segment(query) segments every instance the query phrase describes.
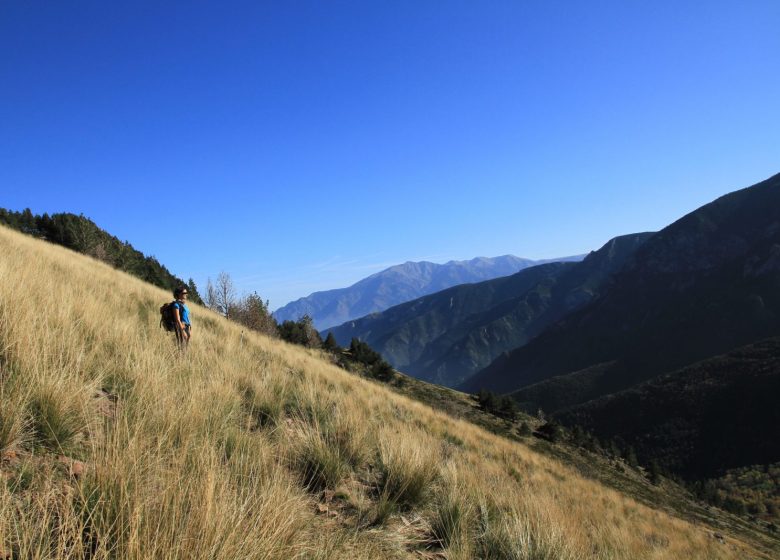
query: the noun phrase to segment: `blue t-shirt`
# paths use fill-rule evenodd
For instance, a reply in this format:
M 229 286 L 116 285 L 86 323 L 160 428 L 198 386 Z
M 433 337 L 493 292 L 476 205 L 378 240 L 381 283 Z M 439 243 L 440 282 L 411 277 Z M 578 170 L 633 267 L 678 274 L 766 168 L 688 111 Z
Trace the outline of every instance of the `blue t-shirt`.
M 181 302 L 176 301 L 174 305 L 178 310 L 179 308 L 180 318 L 182 323 L 189 326 L 191 324 L 190 321 L 189 310 L 187 305 Z

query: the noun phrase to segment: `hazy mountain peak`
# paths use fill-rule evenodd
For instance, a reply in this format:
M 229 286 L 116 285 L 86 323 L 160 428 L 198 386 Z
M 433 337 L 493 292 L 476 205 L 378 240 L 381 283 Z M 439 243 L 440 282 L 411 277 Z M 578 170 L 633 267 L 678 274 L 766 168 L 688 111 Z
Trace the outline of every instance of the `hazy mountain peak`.
M 511 255 L 504 255 L 497 257 L 478 257 L 468 260 L 452 260 L 442 264 L 425 261 L 410 261 L 390 267 L 367 277 L 346 288 L 317 292 L 288 304 L 276 310 L 274 316 L 278 321 L 295 320 L 305 314 L 311 316 L 316 327 L 321 330 L 376 312 L 382 311 L 391 307 L 456 285 L 483 281 L 513 274 L 523 269 L 543 262 L 580 260 L 582 256 L 567 257 L 545 261 L 536 261 Z

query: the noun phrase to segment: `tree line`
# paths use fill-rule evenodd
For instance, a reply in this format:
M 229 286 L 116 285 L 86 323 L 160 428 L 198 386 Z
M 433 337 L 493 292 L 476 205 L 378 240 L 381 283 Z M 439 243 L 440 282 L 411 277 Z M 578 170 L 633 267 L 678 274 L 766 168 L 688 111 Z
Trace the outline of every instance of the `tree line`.
M 300 346 L 325 350 L 332 356 L 335 363 L 345 369 L 362 373 L 370 377 L 383 381 L 390 381 L 394 371 L 391 365 L 366 343 L 353 337 L 349 348 L 341 348 L 332 332 L 323 340 L 320 334 L 314 326 L 312 318 L 306 314 L 296 321 L 286 320 L 278 324 L 269 309 L 269 302 L 263 299 L 255 292 L 239 296 L 234 284 L 229 274 L 222 271 L 213 282 L 208 278 L 205 296 L 205 305 L 217 313 L 250 329 Z
M 127 241 L 123 242 L 103 230 L 87 217 L 70 213 L 62 213 L 34 215 L 29 208 L 19 212 L 0 208 L 0 223 L 6 226 L 31 236 L 51 242 L 102 261 L 117 269 L 121 270 L 168 291 L 182 285 L 188 285 L 191 301 L 202 304 L 202 299 L 193 280 L 185 281 L 173 274 L 153 256 L 147 256 L 137 250 Z

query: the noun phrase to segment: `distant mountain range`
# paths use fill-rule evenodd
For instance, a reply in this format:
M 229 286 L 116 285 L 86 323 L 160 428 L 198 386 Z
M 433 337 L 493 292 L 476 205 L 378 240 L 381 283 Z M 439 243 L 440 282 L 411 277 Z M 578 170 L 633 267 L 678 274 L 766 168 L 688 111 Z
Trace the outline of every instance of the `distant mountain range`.
M 632 447 L 644 465 L 655 464 L 690 480 L 707 481 L 747 469 L 762 472 L 780 462 L 779 409 L 774 401 L 780 390 L 780 174 L 758 184 L 726 195 L 677 220 L 659 232 L 617 237 L 579 263 L 555 263 L 527 268 L 511 276 L 444 290 L 331 329 L 343 345 L 353 336 L 366 341 L 397 368 L 416 377 L 475 393 L 481 389 L 509 395 L 528 412 L 544 411 L 546 416 L 571 426 L 581 426 L 603 439 Z
M 470 392 L 483 388 L 510 394 L 526 411 L 541 409 L 564 424 L 583 427 L 605 440 L 618 440 L 633 448 L 644 465 L 653 463 L 688 480 L 712 481 L 735 472 L 748 472 L 762 480 L 780 460 L 779 409 L 775 401 L 780 390 L 780 174 L 761 183 L 729 194 L 690 213 L 651 237 L 631 255 L 598 297 L 554 324 L 527 344 L 501 356 L 461 386 Z
M 529 343 L 500 358 L 465 383 L 463 387 L 473 391 L 483 387 L 502 393 L 515 391 L 514 396 L 528 407 L 542 406 L 547 411 L 559 410 L 628 388 L 653 377 L 770 336 L 780 335 L 780 174 L 755 186 L 728 194 L 696 210 L 649 238 L 615 275 L 608 288 L 586 306 L 562 319 Z
M 652 234 L 644 233 L 613 239 L 598 251 L 591 253 L 583 262 L 557 262 L 533 266 L 507 277 L 453 287 L 328 330 L 333 333 L 340 344 L 347 345 L 353 337 L 365 341 L 398 369 L 418 378 L 446 386 L 454 386 L 488 365 L 501 353 L 521 346 L 560 318 L 590 301 L 613 272 Z
M 288 304 L 276 310 L 273 314 L 277 321 L 297 320 L 304 315 L 309 315 L 318 329 L 323 330 L 369 314 L 382 311 L 391 307 L 456 285 L 481 281 L 509 275 L 531 266 L 549 262 L 582 260 L 582 256 L 576 256 L 545 260 L 532 260 L 509 255 L 491 258 L 480 257 L 465 261 L 450 261 L 444 264 L 428 262 L 408 262 L 391 267 L 370 276 L 346 288 L 317 292 Z

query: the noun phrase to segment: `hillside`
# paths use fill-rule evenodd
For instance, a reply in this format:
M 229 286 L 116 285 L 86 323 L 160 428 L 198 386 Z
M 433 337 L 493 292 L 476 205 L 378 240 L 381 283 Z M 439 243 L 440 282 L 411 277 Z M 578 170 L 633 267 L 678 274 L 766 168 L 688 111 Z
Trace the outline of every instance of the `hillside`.
M 503 394 L 545 381 L 534 388 L 536 403 L 555 401 L 555 410 L 628 388 L 644 380 L 772 335 L 780 334 L 780 174 L 756 185 L 724 196 L 678 220 L 648 240 L 616 275 L 609 289 L 584 308 L 564 318 L 527 345 L 501 357 L 466 383 L 464 389 L 474 391 L 483 386 Z M 530 393 L 518 394 L 519 401 L 531 402 Z
M 688 522 L 607 488 L 554 459 L 397 394 L 331 365 L 320 354 L 249 333 L 200 307 L 194 307 L 194 338 L 189 353 L 183 357 L 157 325 L 157 307 L 169 294 L 86 257 L 0 227 L 0 479 L 0 558 L 265 558 L 462 558 L 770 558 L 775 552 L 744 541 L 731 532 Z M 123 321 L 106 320 L 104 309 L 125 309 Z
M 503 353 L 523 345 L 560 318 L 588 303 L 632 253 L 653 234 L 643 233 L 614 238 L 580 262 L 552 263 L 530 267 L 510 276 L 473 284 L 457 286 L 330 329 L 340 343 L 346 345 L 354 337 L 366 342 L 397 368 L 417 378 L 451 387 L 457 386 Z
M 535 261 L 510 255 L 492 258 L 480 257 L 465 261 L 450 261 L 444 264 L 428 262 L 409 262 L 393 266 L 370 276 L 346 288 L 317 292 L 288 304 L 276 310 L 273 316 L 280 322 L 287 320 L 297 320 L 304 315 L 309 315 L 318 329 L 323 330 L 369 314 L 382 311 L 391 307 L 456 285 L 476 282 L 509 275 L 528 267 L 553 261 Z M 582 257 L 567 257 L 553 260 L 576 261 Z
M 99 227 L 91 220 L 85 216 L 66 213 L 35 215 L 28 209 L 20 212 L 16 212 L 0 208 L 0 224 L 24 233 L 90 256 L 166 290 L 171 291 L 177 286 L 188 285 L 192 302 L 203 303 L 192 278 L 187 283 L 174 275 L 154 257 L 145 255 L 136 249 L 127 241 L 122 242 L 117 238 Z
M 780 423 L 780 410 L 775 401 L 780 392 L 780 338 L 771 338 L 695 364 L 641 384 L 634 388 L 606 396 L 562 412 L 557 417 L 567 424 L 577 424 L 605 438 L 618 438 L 634 447 L 641 462 L 648 464 L 655 459 L 667 471 L 681 474 L 689 479 L 700 480 L 718 477 L 728 470 L 753 465 L 765 465 L 780 462 L 780 440 L 777 436 Z

